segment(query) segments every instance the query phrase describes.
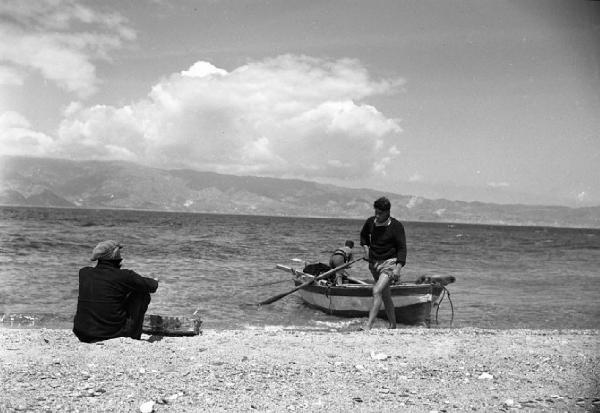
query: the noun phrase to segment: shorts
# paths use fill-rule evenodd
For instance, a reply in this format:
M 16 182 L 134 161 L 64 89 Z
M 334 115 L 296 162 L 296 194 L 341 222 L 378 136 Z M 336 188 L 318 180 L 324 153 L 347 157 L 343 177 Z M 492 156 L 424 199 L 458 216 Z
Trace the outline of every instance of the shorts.
M 400 280 L 400 275 L 394 275 L 394 270 L 397 262 L 396 258 L 391 258 L 391 259 L 369 262 L 369 269 L 375 280 L 377 282 L 381 274 L 385 274 L 390 281 L 390 285 L 397 284 Z

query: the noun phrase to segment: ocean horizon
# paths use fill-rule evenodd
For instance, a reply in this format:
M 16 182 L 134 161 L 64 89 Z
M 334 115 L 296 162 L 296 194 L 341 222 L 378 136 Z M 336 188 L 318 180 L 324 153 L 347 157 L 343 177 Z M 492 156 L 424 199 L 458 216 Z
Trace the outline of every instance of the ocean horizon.
M 0 317 L 4 326 L 16 326 L 70 328 L 76 305 L 79 268 L 93 264 L 88 259 L 95 244 L 106 239 L 117 239 L 125 245 L 123 266 L 146 276 L 160 277 L 159 289 L 153 296 L 148 312 L 167 315 L 190 315 L 198 309 L 205 328 L 238 329 L 274 327 L 306 329 L 343 329 L 365 321 L 331 316 L 305 306 L 296 293 L 268 306 L 253 306 L 261 300 L 293 288 L 290 274 L 274 268 L 278 264 L 291 266 L 299 262 L 327 262 L 330 253 L 348 239 L 354 240 L 359 254 L 359 232 L 365 219 L 340 219 L 250 215 L 233 215 L 109 209 L 83 209 L 0 206 Z M 594 297 L 600 286 L 597 264 L 600 260 L 600 229 L 584 228 L 511 226 L 403 221 L 407 233 L 408 259 L 401 280 L 411 282 L 420 276 L 451 275 L 457 278 L 449 287 L 454 311 L 445 301 L 438 313 L 438 327 L 448 327 L 453 317 L 453 327 L 497 328 L 600 329 L 600 309 Z M 366 264 L 358 263 L 350 271 L 354 278 L 370 279 Z

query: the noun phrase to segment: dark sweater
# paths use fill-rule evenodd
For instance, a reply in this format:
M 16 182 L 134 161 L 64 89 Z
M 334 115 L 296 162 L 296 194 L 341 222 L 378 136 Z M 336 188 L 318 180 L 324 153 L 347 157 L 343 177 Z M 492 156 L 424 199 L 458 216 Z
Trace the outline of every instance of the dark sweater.
M 79 294 L 76 315 L 75 313 L 73 333 L 83 341 L 98 340 L 120 337 L 128 316 L 125 301 L 131 293 L 143 293 L 147 294 L 155 292 L 158 287 L 158 282 L 151 278 L 143 277 L 131 270 L 120 269 L 109 261 L 100 261 L 95 268 L 89 267 L 82 268 L 79 272 Z
M 407 250 L 405 232 L 402 223 L 391 217 L 391 223 L 387 226 L 376 226 L 374 222 L 375 218 L 374 216 L 367 219 L 364 224 L 360 234 L 361 244 L 369 246 L 369 261 L 380 261 L 392 258 L 396 258 L 398 263 L 404 266 L 406 261 Z

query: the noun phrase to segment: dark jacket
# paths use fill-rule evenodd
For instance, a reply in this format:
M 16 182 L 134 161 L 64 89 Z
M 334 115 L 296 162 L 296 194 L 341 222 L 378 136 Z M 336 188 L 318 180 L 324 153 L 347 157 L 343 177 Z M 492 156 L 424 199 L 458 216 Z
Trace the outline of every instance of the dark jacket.
M 151 278 L 143 277 L 131 270 L 120 269 L 109 261 L 99 261 L 96 267 L 84 267 L 79 272 L 79 293 L 73 331 L 81 341 L 97 341 L 121 336 L 128 317 L 126 301 L 132 293 L 150 294 L 156 291 L 158 287 L 158 282 Z
M 378 261 L 385 260 L 396 257 L 398 263 L 405 266 L 407 252 L 405 232 L 402 223 L 394 218 L 391 218 L 391 223 L 387 226 L 377 226 L 374 222 L 375 218 L 374 216 L 367 219 L 364 224 L 360 234 L 361 244 L 369 246 L 369 261 Z

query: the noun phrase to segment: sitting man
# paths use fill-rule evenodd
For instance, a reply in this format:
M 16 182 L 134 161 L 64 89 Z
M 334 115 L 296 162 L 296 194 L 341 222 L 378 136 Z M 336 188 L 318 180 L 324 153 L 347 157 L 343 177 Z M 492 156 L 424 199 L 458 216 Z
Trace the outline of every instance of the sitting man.
M 158 280 L 144 277 L 131 270 L 121 269 L 121 253 L 122 245 L 112 240 L 100 242 L 94 249 L 91 260 L 98 261 L 96 267 L 84 267 L 79 272 L 79 293 L 73 331 L 80 341 L 90 343 L 118 337 L 128 337 L 140 340 L 144 316 L 150 302 L 150 293 L 154 293 L 158 287 Z
M 352 260 L 353 255 L 352 250 L 354 246 L 354 242 L 348 239 L 345 243 L 344 247 L 338 249 L 334 251 L 330 258 L 329 262 L 329 266 L 333 269 L 338 267 Z M 348 275 L 346 269 L 343 269 L 338 271 L 333 275 L 331 280 L 334 285 L 341 285 L 348 279 Z

